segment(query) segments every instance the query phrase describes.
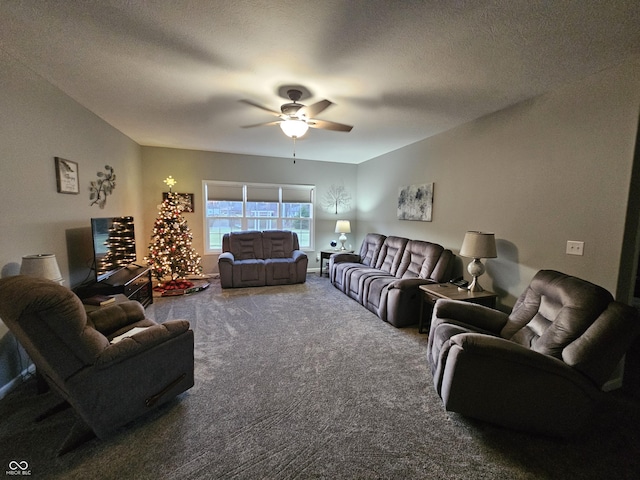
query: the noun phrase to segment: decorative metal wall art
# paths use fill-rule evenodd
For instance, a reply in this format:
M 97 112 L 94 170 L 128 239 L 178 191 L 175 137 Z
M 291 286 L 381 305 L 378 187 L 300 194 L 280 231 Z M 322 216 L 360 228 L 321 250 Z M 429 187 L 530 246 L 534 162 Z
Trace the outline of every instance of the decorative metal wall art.
M 98 180 L 91 181 L 89 189 L 90 191 L 90 199 L 91 201 L 90 206 L 97 204 L 102 210 L 106 204 L 107 196 L 111 194 L 116 185 L 115 181 L 116 177 L 113 167 L 105 164 L 105 172 L 97 172 Z

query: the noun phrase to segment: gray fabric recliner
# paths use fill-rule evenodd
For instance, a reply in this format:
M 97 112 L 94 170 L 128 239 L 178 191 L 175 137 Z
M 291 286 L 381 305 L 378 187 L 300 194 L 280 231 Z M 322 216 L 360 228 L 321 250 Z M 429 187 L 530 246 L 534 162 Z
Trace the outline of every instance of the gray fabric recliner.
M 103 438 L 124 425 L 190 388 L 194 385 L 194 335 L 187 320 L 173 320 L 158 324 L 146 318 L 144 308 L 138 302 L 130 301 L 107 306 L 87 313 L 80 299 L 68 288 L 47 280 L 25 276 L 14 276 L 0 279 L 0 317 L 27 352 L 35 365 L 38 373 L 54 391 L 70 404 L 81 419 L 99 438 Z M 139 333 L 113 344 L 109 341 L 134 327 L 149 327 Z
M 536 274 L 509 314 L 471 303 L 449 300 L 438 300 L 433 311 L 427 353 L 436 391 L 442 399 L 446 410 L 515 429 L 569 438 L 586 425 L 604 394 L 601 389 L 615 370 L 640 328 L 637 313 L 633 308 L 613 300 L 611 294 L 602 288 L 586 281 L 551 270 L 542 270 Z

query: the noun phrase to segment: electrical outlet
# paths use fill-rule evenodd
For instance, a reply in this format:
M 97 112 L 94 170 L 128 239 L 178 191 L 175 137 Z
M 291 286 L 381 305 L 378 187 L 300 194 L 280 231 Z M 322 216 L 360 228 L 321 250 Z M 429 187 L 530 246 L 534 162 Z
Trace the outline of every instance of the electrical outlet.
M 320 256 L 318 253 L 316 256 L 316 262 L 319 262 L 320 260 Z
M 567 241 L 566 252 L 566 254 L 571 255 L 576 255 L 580 256 L 584 255 L 584 242 L 580 241 Z

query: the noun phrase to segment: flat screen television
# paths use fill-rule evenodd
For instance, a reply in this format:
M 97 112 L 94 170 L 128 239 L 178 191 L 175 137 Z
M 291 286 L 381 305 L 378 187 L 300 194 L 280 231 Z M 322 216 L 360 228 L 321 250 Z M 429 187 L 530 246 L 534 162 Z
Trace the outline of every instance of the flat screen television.
M 103 281 L 118 271 L 136 261 L 135 237 L 133 217 L 92 218 L 91 222 L 94 257 L 94 267 L 97 282 Z

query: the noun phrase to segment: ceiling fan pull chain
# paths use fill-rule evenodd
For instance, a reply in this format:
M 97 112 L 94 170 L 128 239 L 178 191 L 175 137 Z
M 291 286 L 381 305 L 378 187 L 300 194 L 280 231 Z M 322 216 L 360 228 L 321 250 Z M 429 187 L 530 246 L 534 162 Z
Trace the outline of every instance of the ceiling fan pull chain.
M 296 138 L 294 135 L 293 140 L 293 146 L 294 144 L 293 152 L 294 162 L 293 160 L 294 165 L 296 162 Z

